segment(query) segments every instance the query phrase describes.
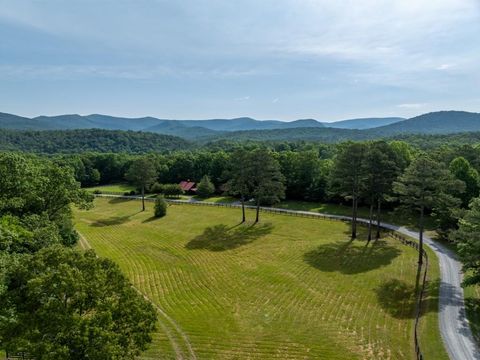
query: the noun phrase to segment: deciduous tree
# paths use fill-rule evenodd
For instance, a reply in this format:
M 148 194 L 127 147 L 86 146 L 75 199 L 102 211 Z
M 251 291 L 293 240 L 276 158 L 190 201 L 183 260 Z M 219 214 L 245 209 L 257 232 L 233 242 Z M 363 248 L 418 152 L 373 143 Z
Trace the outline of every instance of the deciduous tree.
M 3 347 L 12 353 L 23 351 L 38 359 L 135 359 L 151 340 L 151 332 L 155 329 L 156 313 L 152 305 L 134 290 L 115 264 L 111 260 L 97 258 L 93 250 L 85 253 L 60 246 L 54 246 L 41 250 L 33 256 L 27 256 L 6 269 L 6 274 L 3 274 L 4 288 L 0 293 L 0 337 Z
M 480 284 L 480 202 L 480 198 L 474 198 L 470 204 L 470 209 L 466 211 L 464 215 L 458 222 L 458 230 L 451 233 L 451 239 L 457 243 L 458 252 L 462 261 L 465 275 L 464 282 L 465 285 L 476 285 Z

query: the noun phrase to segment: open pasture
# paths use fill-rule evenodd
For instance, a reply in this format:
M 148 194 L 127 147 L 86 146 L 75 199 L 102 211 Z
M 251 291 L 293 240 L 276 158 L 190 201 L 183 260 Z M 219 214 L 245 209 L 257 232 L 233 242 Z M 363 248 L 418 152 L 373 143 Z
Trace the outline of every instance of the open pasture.
M 364 232 L 357 241 L 349 241 L 349 227 L 347 223 L 268 214 L 262 214 L 260 224 L 239 224 L 240 210 L 236 209 L 179 205 L 169 205 L 167 216 L 161 219 L 153 218 L 152 204 L 147 204 L 147 211 L 140 213 L 140 203 L 134 200 L 96 199 L 93 211 L 76 211 L 76 227 L 98 254 L 115 260 L 137 288 L 155 304 L 159 313 L 159 326 L 152 345 L 143 357 L 154 359 L 187 358 L 206 359 L 413 359 L 414 291 L 417 255 L 414 249 L 407 247 L 388 237 L 367 245 Z M 431 254 L 430 280 L 432 293 L 427 295 L 428 303 L 422 320 L 421 339 L 425 355 L 432 359 L 446 359 L 438 330 L 435 289 L 438 272 L 435 257 Z M 249 210 L 247 216 L 249 220 L 255 217 Z

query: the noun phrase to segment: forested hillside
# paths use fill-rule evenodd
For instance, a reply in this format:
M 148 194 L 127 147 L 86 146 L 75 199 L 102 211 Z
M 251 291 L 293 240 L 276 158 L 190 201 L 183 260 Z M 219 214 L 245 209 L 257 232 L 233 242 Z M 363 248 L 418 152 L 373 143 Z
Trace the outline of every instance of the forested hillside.
M 42 131 L 26 131 L 0 130 L 0 150 L 14 150 L 41 153 L 75 153 L 88 151 L 99 152 L 126 152 L 130 153 L 161 152 L 169 150 L 184 149 L 189 147 L 190 143 L 183 139 L 174 136 L 144 132 L 103 130 L 97 129 L 86 129 L 84 130 L 64 130 Z

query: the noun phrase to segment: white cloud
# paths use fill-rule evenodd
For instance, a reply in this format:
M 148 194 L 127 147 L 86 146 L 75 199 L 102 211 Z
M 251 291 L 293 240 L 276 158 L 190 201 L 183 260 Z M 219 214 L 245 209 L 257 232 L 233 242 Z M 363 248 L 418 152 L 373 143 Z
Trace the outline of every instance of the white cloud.
M 447 70 L 453 67 L 455 65 L 451 64 L 449 64 L 445 63 L 447 64 L 442 64 L 436 67 L 436 70 Z
M 250 99 L 250 96 L 245 96 L 241 97 L 235 98 L 236 101 L 246 101 Z
M 401 104 L 397 105 L 398 108 L 411 109 L 419 109 L 424 107 L 428 104 L 424 103 L 403 103 L 405 104 Z

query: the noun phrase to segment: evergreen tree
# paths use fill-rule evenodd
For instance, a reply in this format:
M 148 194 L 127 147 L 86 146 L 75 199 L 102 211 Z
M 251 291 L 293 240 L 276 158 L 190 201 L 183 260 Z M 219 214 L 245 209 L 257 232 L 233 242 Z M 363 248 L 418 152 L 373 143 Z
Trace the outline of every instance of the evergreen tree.
M 151 158 L 146 157 L 142 157 L 133 161 L 125 176 L 127 180 L 136 186 L 141 189 L 142 203 L 142 211 L 145 211 L 145 190 L 156 181 L 157 173 L 156 168 L 154 163 Z
M 245 208 L 245 201 L 247 197 L 251 195 L 252 191 L 250 182 L 249 167 L 249 152 L 243 149 L 241 149 L 234 152 L 232 156 L 229 169 L 224 172 L 224 177 L 228 179 L 226 186 L 227 193 L 228 193 L 234 196 L 240 196 L 242 211 L 242 223 L 246 221 Z
M 215 191 L 215 187 L 213 183 L 211 181 L 208 175 L 204 175 L 201 180 L 197 185 L 197 195 L 201 197 L 202 198 L 206 198 L 211 196 Z
M 334 161 L 333 167 L 330 174 L 330 191 L 340 195 L 346 199 L 352 201 L 352 219 L 351 238 L 355 239 L 357 235 L 357 215 L 358 203 L 361 191 L 361 187 L 364 176 L 363 158 L 367 148 L 365 143 L 346 143 L 339 151 Z
M 154 211 L 155 217 L 158 218 L 166 216 L 168 204 L 167 203 L 163 196 L 157 196 L 155 200 Z
M 404 172 L 393 185 L 393 188 L 404 208 L 418 213 L 419 237 L 419 264 L 422 264 L 423 237 L 424 227 L 424 218 L 426 210 L 441 211 L 444 209 L 454 209 L 461 201 L 452 195 L 452 192 L 461 192 L 465 185 L 460 181 L 456 180 L 443 164 L 435 161 L 426 155 L 422 154 L 411 162 Z
M 249 185 L 252 190 L 252 194 L 255 199 L 256 205 L 256 224 L 259 220 L 259 215 L 260 205 L 263 201 L 267 200 L 271 202 L 278 202 L 285 197 L 285 188 L 284 183 L 285 179 L 280 170 L 280 165 L 270 152 L 264 149 L 256 149 L 251 152 L 248 157 L 248 171 Z
M 392 185 L 398 174 L 398 169 L 394 152 L 386 142 L 381 141 L 368 144 L 362 164 L 362 172 L 363 176 L 361 184 L 361 188 L 362 194 L 369 205 L 368 241 L 372 240 L 372 224 L 373 220 L 374 206 L 377 207 L 376 217 L 377 223 L 376 240 L 380 235 L 380 226 L 381 204 L 392 191 Z

